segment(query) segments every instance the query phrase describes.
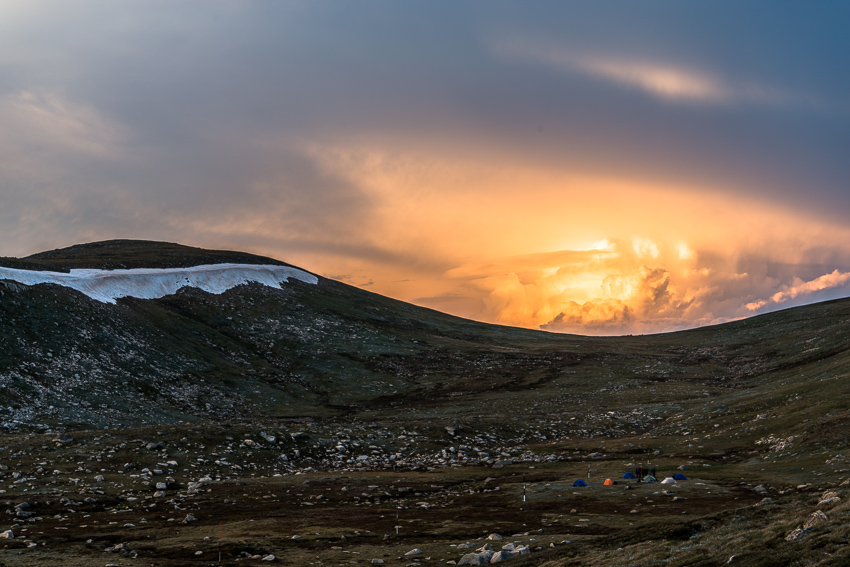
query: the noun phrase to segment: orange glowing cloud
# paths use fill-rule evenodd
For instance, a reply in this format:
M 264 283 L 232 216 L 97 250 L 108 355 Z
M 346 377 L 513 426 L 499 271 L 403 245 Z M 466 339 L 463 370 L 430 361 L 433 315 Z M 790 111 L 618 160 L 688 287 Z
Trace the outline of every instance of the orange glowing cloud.
M 375 291 L 467 317 L 504 324 L 559 331 L 597 334 L 663 331 L 725 321 L 748 315 L 757 301 L 774 294 L 784 281 L 762 271 L 765 265 L 778 262 L 792 265 L 806 262 L 806 251 L 822 242 L 850 236 L 849 230 L 755 202 L 737 199 L 700 187 L 679 187 L 635 179 L 621 179 L 523 167 L 504 161 L 476 162 L 436 155 L 427 161 L 399 152 L 312 146 L 307 151 L 325 171 L 361 188 L 379 206 L 359 237 L 370 244 L 391 249 L 398 261 L 370 265 L 360 278 Z

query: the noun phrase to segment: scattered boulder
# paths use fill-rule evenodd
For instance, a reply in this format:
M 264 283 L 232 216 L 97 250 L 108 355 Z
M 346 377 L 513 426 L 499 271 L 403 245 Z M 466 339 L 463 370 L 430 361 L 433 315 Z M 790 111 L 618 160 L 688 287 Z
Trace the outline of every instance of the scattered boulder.
M 0 538 L 10 539 L 14 539 L 15 538 L 14 534 L 11 529 L 1 532 L 0 533 Z
M 275 561 L 276 557 L 272 554 L 269 554 L 262 557 L 261 560 L 262 561 L 270 562 Z
M 182 521 L 182 523 L 186 524 L 197 521 L 197 518 L 195 517 L 191 514 L 187 514 L 185 518 Z
M 490 563 L 497 563 L 505 561 L 512 558 L 516 556 L 516 555 L 513 551 L 502 550 L 495 553 L 491 558 Z
M 828 517 L 823 511 L 817 510 L 808 516 L 803 525 L 803 530 L 809 529 L 818 524 L 828 521 Z
M 820 501 L 818 502 L 818 506 L 828 506 L 833 505 L 838 503 L 841 499 L 836 492 L 832 491 L 825 491 L 821 497 Z
M 504 538 L 497 533 L 491 533 L 487 538 L 488 540 L 495 541 L 499 541 L 503 539 Z
M 813 529 L 813 528 L 804 529 L 799 527 L 787 534 L 785 538 L 788 541 L 796 541 L 801 539 L 808 535 Z
M 113 546 L 108 547 L 104 549 L 105 552 L 114 553 L 123 553 L 126 555 L 130 553 L 130 550 L 126 543 L 120 543 Z
M 290 434 L 290 435 L 292 439 L 293 440 L 297 442 L 302 441 L 307 439 L 307 434 L 303 432 L 294 432 Z
M 374 558 L 371 560 L 371 564 L 379 565 L 384 564 L 384 563 L 383 559 L 378 558 Z
M 420 549 L 416 548 L 413 548 L 415 549 L 409 551 L 404 554 L 406 556 L 412 556 L 419 555 L 423 553 Z
M 486 565 L 490 563 L 494 553 L 488 550 L 482 553 L 472 553 L 464 555 L 456 565 Z

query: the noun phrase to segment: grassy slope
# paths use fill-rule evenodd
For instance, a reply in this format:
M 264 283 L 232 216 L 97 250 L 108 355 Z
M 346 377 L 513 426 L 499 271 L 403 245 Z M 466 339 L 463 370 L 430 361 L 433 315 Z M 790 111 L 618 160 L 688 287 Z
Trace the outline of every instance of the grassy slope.
M 192 289 L 157 301 L 123 299 L 118 307 L 105 306 L 62 288 L 38 285 L 0 297 L 0 370 L 17 371 L 42 385 L 50 398 L 52 385 L 65 379 L 69 387 L 109 398 L 111 377 L 131 386 L 151 408 L 164 407 L 160 413 L 134 421 L 131 413 L 120 418 L 138 424 L 157 418 L 237 416 L 238 410 L 225 408 L 234 397 L 262 416 L 321 416 L 358 413 L 389 417 L 403 407 L 406 415 L 424 419 L 447 414 L 498 418 L 500 408 L 522 404 L 541 414 L 583 415 L 604 410 L 630 411 L 638 407 L 666 416 L 685 410 L 693 414 L 720 413 L 723 422 L 768 412 L 767 421 L 805 435 L 802 413 L 816 408 L 827 417 L 819 431 L 840 426 L 847 407 L 843 394 L 850 344 L 850 302 L 844 300 L 797 308 L 724 325 L 665 335 L 605 338 L 562 335 L 475 323 L 376 295 L 323 278 L 316 287 L 293 281 L 277 291 L 252 284 L 215 297 Z M 48 262 L 57 267 L 85 267 L 185 265 L 216 260 L 272 261 L 233 252 L 210 252 L 168 244 L 113 241 L 35 255 L 26 261 Z

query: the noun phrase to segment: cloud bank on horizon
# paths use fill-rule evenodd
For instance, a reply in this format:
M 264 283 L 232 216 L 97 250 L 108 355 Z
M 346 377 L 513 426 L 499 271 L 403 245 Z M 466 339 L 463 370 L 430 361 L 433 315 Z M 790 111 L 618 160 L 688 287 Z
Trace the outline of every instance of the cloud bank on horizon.
M 530 7 L 505 2 L 401 4 L 356 3 L 107 2 L 80 0 L 61 4 L 17 0 L 0 4 L 0 255 L 18 256 L 80 242 L 113 238 L 143 238 L 264 253 L 381 293 L 475 319 L 560 331 L 605 334 L 671 330 L 727 320 L 810 301 L 847 295 L 850 290 L 850 162 L 846 159 L 850 128 L 850 76 L 845 72 L 850 8 L 846 3 L 716 2 L 710 4 L 542 2 Z

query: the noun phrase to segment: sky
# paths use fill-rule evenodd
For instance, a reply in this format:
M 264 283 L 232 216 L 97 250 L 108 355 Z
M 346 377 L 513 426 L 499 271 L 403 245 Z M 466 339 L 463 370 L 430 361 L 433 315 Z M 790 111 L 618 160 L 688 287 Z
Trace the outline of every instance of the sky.
M 388 1 L 78 1 L 0 1 L 0 255 L 17 257 L 79 243 L 117 238 L 138 238 L 260 253 L 380 294 L 476 320 L 560 332 L 601 335 L 655 333 L 707 325 L 850 294 L 850 72 L 850 4 L 845 2 L 723 1 L 392 2 Z

